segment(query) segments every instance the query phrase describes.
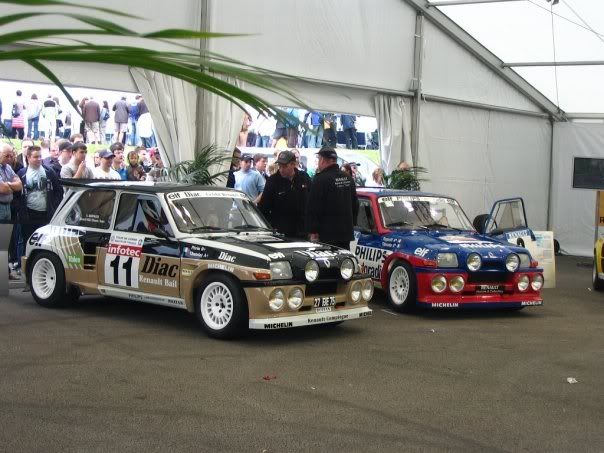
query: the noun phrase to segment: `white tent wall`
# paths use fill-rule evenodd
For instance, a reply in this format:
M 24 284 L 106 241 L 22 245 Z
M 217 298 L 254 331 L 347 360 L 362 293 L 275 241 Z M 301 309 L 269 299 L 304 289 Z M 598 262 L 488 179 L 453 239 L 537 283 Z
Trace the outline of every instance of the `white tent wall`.
M 427 191 L 452 195 L 461 203 L 471 220 L 477 215 L 489 212 L 493 202 L 499 199 L 520 196 L 524 198 L 530 226 L 538 230 L 545 229 L 547 224 L 551 142 L 551 126 L 548 120 L 544 119 L 435 102 L 425 102 L 422 106 L 422 119 L 420 133 L 419 165 L 428 170 L 421 188 Z
M 495 72 L 463 48 L 429 21 L 425 21 L 424 32 L 424 49 L 422 82 L 424 94 L 484 104 L 534 112 L 542 112 L 539 107 Z
M 568 122 L 570 123 L 555 123 L 554 130 L 554 156 L 552 176 L 552 202 L 551 213 L 553 229 L 564 253 L 581 256 L 593 256 L 593 252 L 595 232 L 595 212 L 596 190 L 572 189 L 572 177 L 574 157 L 599 158 L 604 158 L 604 126 L 600 124 L 584 124 Z

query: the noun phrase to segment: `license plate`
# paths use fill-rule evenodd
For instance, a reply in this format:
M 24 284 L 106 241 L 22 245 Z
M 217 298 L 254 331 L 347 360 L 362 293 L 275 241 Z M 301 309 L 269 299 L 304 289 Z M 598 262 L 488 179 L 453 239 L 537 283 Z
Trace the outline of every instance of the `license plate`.
M 315 309 L 316 314 L 317 313 L 322 313 L 329 312 L 333 311 L 333 307 L 319 307 Z
M 479 294 L 501 294 L 505 291 L 505 286 L 503 285 L 477 285 L 476 289 L 476 293 Z
M 336 302 L 336 300 L 335 296 L 328 296 L 326 297 L 315 297 L 314 300 L 314 308 L 331 307 L 335 306 Z

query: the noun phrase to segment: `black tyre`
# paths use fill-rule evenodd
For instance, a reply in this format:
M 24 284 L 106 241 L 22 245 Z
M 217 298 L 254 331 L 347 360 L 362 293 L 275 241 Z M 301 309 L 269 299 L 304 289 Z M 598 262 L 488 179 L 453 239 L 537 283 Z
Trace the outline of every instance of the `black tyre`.
M 597 256 L 594 256 L 594 261 L 592 273 L 592 283 L 594 290 L 599 291 L 604 291 L 604 280 L 599 278 L 598 272 L 597 269 Z
M 236 280 L 225 274 L 211 274 L 202 283 L 197 293 L 196 314 L 203 330 L 211 337 L 222 339 L 228 339 L 240 336 L 248 330 L 248 312 L 246 299 L 241 287 Z
M 62 263 L 58 256 L 49 252 L 41 252 L 34 257 L 31 263 L 28 263 L 29 280 L 32 294 L 36 302 L 40 305 L 47 308 L 53 308 L 66 306 L 76 302 L 79 295 L 77 288 L 69 287 L 66 282 L 64 268 Z
M 474 228 L 481 234 L 485 233 L 486 222 L 489 217 L 489 214 L 482 214 L 475 217 L 473 223 Z
M 395 264 L 389 272 L 388 281 L 388 285 L 386 289 L 387 297 L 390 304 L 393 309 L 400 312 L 407 312 L 416 308 L 417 284 L 415 273 L 411 265 L 406 262 L 400 262 Z

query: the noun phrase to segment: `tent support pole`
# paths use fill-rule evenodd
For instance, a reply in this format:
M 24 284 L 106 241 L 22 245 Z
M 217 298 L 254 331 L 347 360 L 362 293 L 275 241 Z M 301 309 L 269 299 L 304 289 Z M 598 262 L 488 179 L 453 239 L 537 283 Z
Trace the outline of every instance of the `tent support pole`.
M 415 92 L 412 113 L 411 147 L 412 161 L 412 166 L 418 166 L 419 143 L 421 115 L 422 87 L 423 44 L 424 42 L 423 34 L 424 24 L 424 14 L 419 10 L 416 16 L 415 33 L 414 62 L 413 87 Z
M 554 175 L 553 174 L 554 168 L 553 164 L 554 156 L 554 130 L 555 122 L 554 118 L 550 118 L 550 125 L 551 129 L 550 136 L 550 166 L 549 170 L 548 193 L 548 201 L 547 210 L 546 227 L 548 231 L 553 230 L 552 219 L 552 183 Z

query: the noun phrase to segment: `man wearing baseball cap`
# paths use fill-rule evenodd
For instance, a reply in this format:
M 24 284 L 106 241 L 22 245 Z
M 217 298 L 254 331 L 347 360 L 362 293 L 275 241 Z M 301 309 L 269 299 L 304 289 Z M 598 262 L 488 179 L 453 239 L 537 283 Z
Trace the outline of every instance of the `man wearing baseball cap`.
M 330 244 L 345 249 L 349 249 L 349 245 L 353 238 L 353 229 L 358 213 L 359 205 L 356 195 L 355 183 L 351 178 L 340 170 L 337 161 L 337 154 L 334 148 L 324 146 L 318 153 L 318 172 L 313 179 L 309 197 L 307 212 L 307 227 L 312 241 L 318 241 Z
M 258 172 L 252 169 L 253 158 L 249 155 L 244 155 L 241 159 L 240 170 L 234 173 L 235 181 L 234 188 L 245 193 L 256 203 L 260 200 L 265 186 L 265 180 Z
M 99 151 L 100 165 L 93 170 L 94 179 L 100 179 L 121 180 L 120 174 L 112 168 L 113 160 L 115 156 L 111 151 L 104 149 Z
M 311 180 L 307 173 L 299 171 L 297 167 L 298 163 L 295 154 L 291 151 L 281 151 L 276 162 L 279 170 L 268 178 L 263 194 L 258 206 L 274 229 L 288 237 L 307 239 L 307 232 L 305 226 L 305 213 L 309 192 L 311 185 Z

